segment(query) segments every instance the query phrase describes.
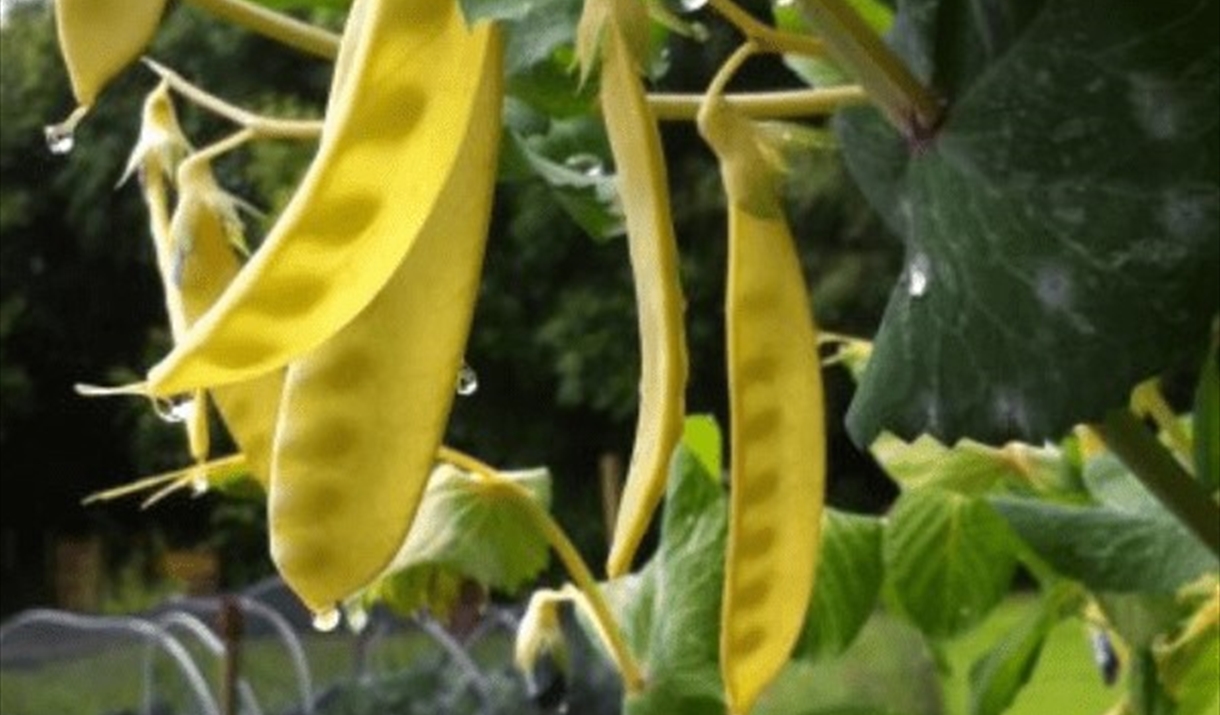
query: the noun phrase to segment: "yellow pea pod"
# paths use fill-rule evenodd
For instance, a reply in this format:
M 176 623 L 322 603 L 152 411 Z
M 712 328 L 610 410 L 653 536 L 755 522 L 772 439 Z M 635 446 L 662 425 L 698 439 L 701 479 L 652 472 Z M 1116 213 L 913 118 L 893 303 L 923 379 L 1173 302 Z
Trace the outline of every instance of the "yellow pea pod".
M 374 198 L 393 210 L 385 225 L 396 229 L 422 218 L 422 227 L 415 234 L 393 233 L 395 239 L 413 238 L 411 248 L 377 296 L 333 337 L 289 366 L 280 413 L 268 506 L 272 556 L 285 579 L 308 607 L 325 614 L 376 579 L 390 564 L 405 539 L 423 493 L 447 423 L 477 294 L 495 179 L 503 84 L 501 40 L 492 26 L 468 29 L 455 2 L 378 0 L 365 7 L 365 21 L 380 26 L 369 31 L 378 39 L 373 76 L 382 80 L 367 90 L 383 96 L 362 98 L 365 104 L 395 106 L 407 93 L 400 85 L 420 81 L 409 69 L 418 65 L 437 79 L 430 90 L 447 96 L 470 92 L 461 114 L 412 116 L 409 111 L 447 102 L 429 94 L 415 98 L 406 109 L 374 117 L 388 124 L 368 128 L 385 138 L 401 132 L 399 146 L 383 145 L 373 154 L 358 151 L 366 175 L 383 175 L 381 167 L 394 166 L 414 175 L 432 171 L 447 177 L 435 201 L 417 204 L 395 193 L 401 183 L 390 178 Z M 438 156 L 449 156 L 453 169 L 429 159 L 419 164 L 401 163 L 416 156 L 416 138 L 429 122 L 439 122 L 458 133 L 456 150 L 434 143 L 426 146 Z M 432 28 L 423 38 L 416 33 L 421 27 Z
M 165 9 L 166 0 L 55 0 L 55 17 L 60 50 L 66 65 L 73 93 L 80 107 L 77 116 L 94 103 L 104 87 L 139 56 L 152 39 Z
M 470 33 L 452 0 L 361 0 L 345 30 L 340 55 L 345 69 L 336 76 L 319 149 L 301 184 L 266 239 L 211 310 L 192 326 L 174 350 L 150 370 L 144 391 L 163 397 L 241 380 L 269 372 L 320 346 L 366 307 L 417 242 L 428 214 L 451 175 L 469 125 L 490 120 L 473 115 L 481 80 L 478 71 L 489 44 L 485 33 Z
M 640 403 L 632 457 L 617 517 L 607 568 L 609 576 L 616 577 L 630 571 L 634 555 L 664 494 L 670 457 L 682 434 L 687 363 L 683 321 L 684 301 L 680 289 L 677 245 L 670 210 L 664 157 L 657 123 L 648 107 L 629 41 L 618 22 L 613 19 L 605 25 L 603 36 L 600 101 L 617 173 L 617 185 L 625 216 L 639 323 L 641 360 Z M 632 1 L 640 13 L 644 6 Z
M 781 209 L 775 182 L 754 173 L 768 161 L 751 124 L 717 97 L 707 101 L 699 119 L 700 130 L 720 159 L 729 205 L 729 266 L 726 305 L 731 422 L 731 474 L 730 517 L 722 609 L 720 656 L 729 709 L 735 715 L 745 715 L 785 664 L 802 628 L 812 592 L 820 539 L 826 465 L 823 394 L 815 328 L 794 241 Z
M 178 170 L 179 204 L 170 226 L 171 245 L 166 290 L 180 296 L 185 325 L 189 326 L 211 307 L 239 272 L 241 265 L 232 245 L 240 241 L 241 226 L 235 214 L 234 199 L 226 194 L 215 181 L 208 157 L 198 154 L 183 161 Z M 251 475 L 267 489 L 270 479 L 272 444 L 285 371 L 277 369 L 238 382 L 219 386 L 208 390 L 233 438 L 245 456 Z M 197 399 L 197 411 L 206 403 Z

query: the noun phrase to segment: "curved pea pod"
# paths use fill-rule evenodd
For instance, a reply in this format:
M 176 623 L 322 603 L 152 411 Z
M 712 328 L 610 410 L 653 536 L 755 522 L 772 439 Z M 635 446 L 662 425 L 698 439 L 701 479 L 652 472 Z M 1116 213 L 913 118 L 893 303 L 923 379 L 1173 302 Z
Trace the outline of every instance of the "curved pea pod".
M 55 17 L 60 50 L 66 65 L 73 93 L 79 106 L 84 109 L 92 105 L 105 86 L 129 65 L 135 61 L 151 41 L 165 9 L 167 0 L 55 0 Z
M 318 347 L 369 305 L 417 242 L 429 213 L 449 179 L 469 125 L 492 120 L 474 114 L 482 79 L 479 72 L 491 44 L 486 32 L 469 32 L 454 0 L 362 0 L 344 31 L 339 55 L 343 69 L 335 78 L 318 152 L 294 195 L 264 241 L 227 290 L 163 360 L 149 371 L 145 392 L 165 396 L 238 381 L 274 370 Z
M 687 363 L 683 321 L 684 301 L 680 290 L 677 247 L 670 210 L 664 158 L 657 123 L 647 105 L 643 85 L 637 73 L 630 45 L 617 23 L 612 21 L 604 29 L 602 51 L 601 104 L 617 172 L 617 186 L 625 215 L 638 314 L 641 358 L 640 403 L 632 456 L 619 509 L 607 566 L 609 576 L 616 577 L 630 570 L 634 554 L 665 491 L 669 460 L 682 432 Z
M 456 44 L 468 49 L 461 70 L 475 81 L 452 76 L 444 93 L 471 92 L 468 109 L 457 117 L 428 116 L 428 120 L 460 125 L 462 135 L 437 200 L 419 205 L 387 193 L 399 226 L 415 216 L 425 217 L 411 247 L 381 291 L 355 318 L 321 346 L 289 365 L 280 411 L 268 505 L 272 555 L 282 575 L 308 607 L 325 614 L 369 584 L 387 569 L 406 537 L 433 466 L 451 408 L 477 294 L 496 172 L 502 93 L 502 47 L 496 30 L 485 26 L 468 31 L 455 4 L 449 4 L 451 30 L 425 49 L 416 42 L 389 45 L 403 61 L 386 63 L 386 67 L 410 66 L 413 57 L 446 56 L 445 45 Z M 415 4 L 388 0 L 383 8 L 370 4 L 368 18 L 416 29 Z M 396 151 L 413 156 L 413 145 L 385 148 L 368 171 L 397 162 Z M 396 97 L 393 74 L 378 89 Z M 407 115 L 408 132 L 423 126 Z
M 780 206 L 774 172 L 751 124 L 716 97 L 706 103 L 699 120 L 700 130 L 719 157 L 729 203 L 729 267 L 726 304 L 731 423 L 731 475 L 730 516 L 721 628 L 721 669 L 731 713 L 748 713 L 762 691 L 785 664 L 802 628 L 812 591 L 819 546 L 826 466 L 823 395 L 815 329 L 795 245 Z
M 242 241 L 242 226 L 236 214 L 236 200 L 223 191 L 216 182 L 207 156 L 195 155 L 183 161 L 178 170 L 179 203 L 170 225 L 171 248 L 168 290 L 178 292 L 185 324 L 189 326 L 211 307 L 239 272 L 241 264 L 234 247 Z M 278 369 L 237 382 L 216 387 L 208 391 L 233 439 L 244 454 L 251 474 L 266 489 L 269 484 L 273 438 L 285 371 Z

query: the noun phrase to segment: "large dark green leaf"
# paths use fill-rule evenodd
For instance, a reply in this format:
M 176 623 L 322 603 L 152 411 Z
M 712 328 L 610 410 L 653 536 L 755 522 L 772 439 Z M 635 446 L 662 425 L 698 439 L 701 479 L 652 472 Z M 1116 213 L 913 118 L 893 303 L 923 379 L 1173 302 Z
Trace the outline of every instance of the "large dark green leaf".
M 1213 491 L 1220 489 L 1220 365 L 1216 343 L 1213 343 L 1201 370 L 1194 398 L 1193 423 L 1194 459 L 1197 476 L 1208 490 Z
M 872 360 L 848 415 L 849 428 L 858 444 L 867 445 L 883 428 L 909 439 L 927 431 L 949 445 L 963 436 L 994 444 L 1017 438 L 1034 443 L 1058 438 L 1073 424 L 1098 420 L 1107 409 L 1122 405 L 1134 384 L 1185 359 L 1195 360 L 1220 302 L 1220 99 L 1220 46 L 1214 37 L 1220 16 L 1218 0 L 1127 1 L 1098 6 L 1066 0 L 1046 0 L 1032 16 L 1024 10 L 994 25 L 990 36 L 950 18 L 967 4 L 913 0 L 901 6 L 894 41 L 915 68 L 953 91 L 944 123 L 928 141 L 909 142 L 868 107 L 845 111 L 837 122 L 849 166 L 872 203 L 906 242 L 906 266 L 876 338 Z M 974 47 L 992 36 L 994 48 Z
M 884 541 L 886 577 L 893 597 L 905 615 L 926 634 L 934 638 L 947 638 L 960 633 L 981 621 L 1008 592 L 1015 567 L 1014 538 L 1004 521 L 986 501 L 935 488 L 925 488 L 903 493 L 889 514 Z
M 1021 499 L 997 498 L 992 502 L 1027 544 L 1061 574 L 1080 581 L 1093 590 L 1126 593 L 1138 591 L 1153 593 L 1170 593 L 1218 566 L 1217 560 L 1204 545 L 1167 513 L 1131 512 L 1108 507 L 1072 507 Z

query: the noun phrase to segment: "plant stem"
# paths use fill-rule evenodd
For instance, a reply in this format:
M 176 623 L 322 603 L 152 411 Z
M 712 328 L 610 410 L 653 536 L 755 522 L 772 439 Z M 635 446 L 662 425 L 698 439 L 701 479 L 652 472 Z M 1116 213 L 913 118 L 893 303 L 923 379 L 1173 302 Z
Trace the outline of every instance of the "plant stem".
M 1220 508 L 1199 483 L 1188 474 L 1168 451 L 1128 409 L 1113 410 L 1096 429 L 1112 452 L 1119 457 L 1150 492 L 1216 555 L 1220 557 Z
M 246 28 L 288 46 L 328 60 L 334 60 L 338 53 L 339 37 L 333 33 L 245 0 L 187 0 L 192 4 L 220 18 Z
M 820 39 L 804 35 L 778 30 L 758 20 L 738 6 L 731 0 L 709 0 L 709 6 L 740 31 L 748 39 L 753 41 L 760 51 L 818 57 L 824 56 L 828 53 L 825 45 Z
M 941 104 L 928 88 L 924 87 L 905 65 L 845 0 L 800 0 L 806 16 L 825 41 L 829 54 L 856 78 L 893 124 L 909 138 L 916 140 L 930 135 L 940 123 L 942 115 Z
M 868 97 L 860 86 L 851 86 L 789 91 L 725 95 L 724 100 L 732 107 L 752 119 L 785 119 L 827 115 L 844 106 L 861 104 L 868 101 Z M 703 100 L 703 95 L 685 94 L 654 93 L 648 95 L 649 106 L 658 121 L 693 121 Z
M 535 500 L 525 488 L 509 480 L 499 477 L 494 485 L 511 497 L 515 503 L 535 525 L 563 562 L 576 587 L 583 593 L 588 602 L 590 612 L 606 640 L 612 655 L 629 693 L 641 692 L 645 685 L 644 677 L 628 648 L 621 632 L 599 588 L 588 567 L 563 530 L 544 507 Z
M 477 459 L 458 450 L 442 445 L 438 450 L 438 459 L 470 472 L 481 479 L 485 488 L 496 490 L 524 512 L 560 558 L 577 588 L 584 594 L 590 613 L 604 637 L 628 691 L 632 693 L 640 692 L 644 688 L 645 680 L 627 645 L 591 572 L 576 548 L 548 511 L 534 499 L 531 493 L 519 484 L 501 475 L 498 470 Z
M 322 122 L 317 120 L 294 120 L 273 118 L 259 115 L 232 104 L 190 82 L 174 71 L 146 57 L 145 64 L 169 84 L 173 90 L 191 102 L 250 131 L 253 138 L 297 139 L 312 140 L 318 137 L 322 129 Z

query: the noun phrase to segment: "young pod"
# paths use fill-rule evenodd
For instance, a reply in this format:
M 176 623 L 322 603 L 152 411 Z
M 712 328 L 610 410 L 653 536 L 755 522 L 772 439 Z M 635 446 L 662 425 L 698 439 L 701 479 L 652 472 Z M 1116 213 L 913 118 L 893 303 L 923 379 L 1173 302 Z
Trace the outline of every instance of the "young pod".
M 657 124 L 648 106 L 634 53 L 620 17 L 627 11 L 644 13 L 643 6 L 635 1 L 624 7 L 616 7 L 602 30 L 600 101 L 617 173 L 616 183 L 625 217 L 638 314 L 641 359 L 640 401 L 633 451 L 606 568 L 611 578 L 629 572 L 635 552 L 664 493 L 670 458 L 682 432 L 687 363 L 683 321 L 684 301 L 680 289 L 677 245 L 670 211 L 665 162 Z
M 786 662 L 801 631 L 812 592 L 819 544 L 825 480 L 825 434 L 822 385 L 815 330 L 798 255 L 780 204 L 775 171 L 752 125 L 717 96 L 706 102 L 699 119 L 700 130 L 718 156 L 729 202 L 729 264 L 726 304 L 731 423 L 730 517 L 721 627 L 721 670 L 731 713 L 745 715 Z

